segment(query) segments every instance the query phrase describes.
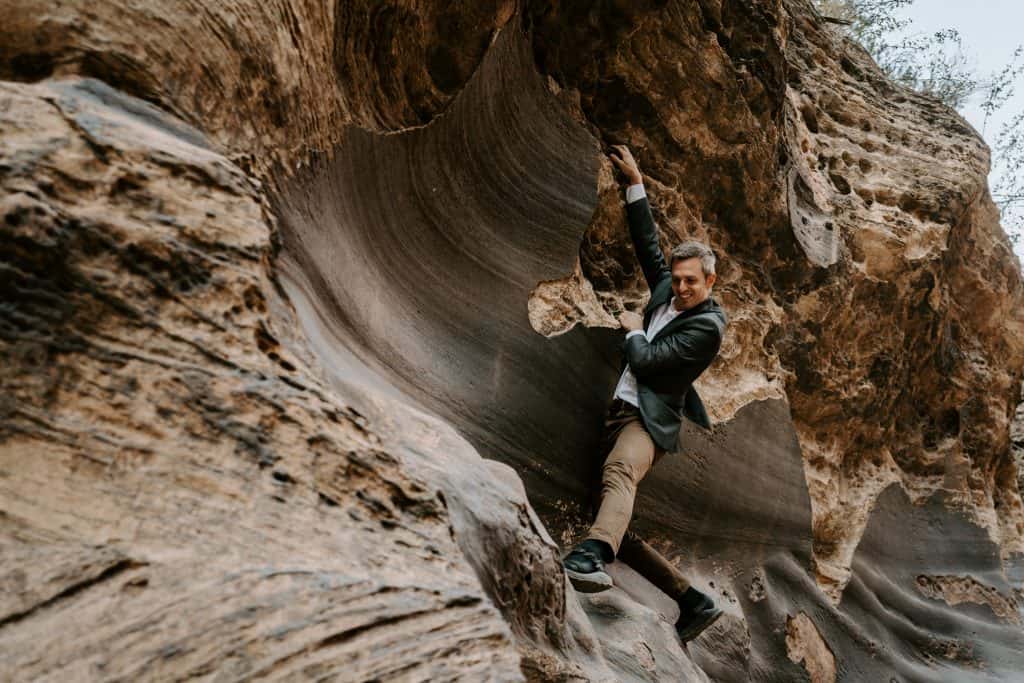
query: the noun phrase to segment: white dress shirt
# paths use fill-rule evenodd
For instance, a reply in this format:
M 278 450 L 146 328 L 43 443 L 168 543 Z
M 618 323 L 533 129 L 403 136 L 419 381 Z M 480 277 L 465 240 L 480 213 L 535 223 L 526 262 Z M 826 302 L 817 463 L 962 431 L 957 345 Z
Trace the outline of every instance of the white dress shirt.
M 626 338 L 643 333 L 650 342 L 662 328 L 682 312 L 676 310 L 673 305 L 674 297 L 654 311 L 647 330 L 635 330 L 627 333 Z M 638 390 L 636 377 L 627 363 L 618 383 L 613 397 L 624 401 L 638 407 Z M 642 184 L 636 184 L 628 187 L 626 193 L 626 204 L 632 203 L 647 196 Z
M 644 334 L 648 341 L 652 341 L 656 334 L 682 311 L 677 311 L 673 305 L 672 298 L 653 312 L 650 323 L 646 331 L 640 330 L 631 331 L 626 336 L 626 340 L 635 335 Z M 627 363 L 616 388 L 614 397 L 638 407 L 638 391 L 636 377 Z

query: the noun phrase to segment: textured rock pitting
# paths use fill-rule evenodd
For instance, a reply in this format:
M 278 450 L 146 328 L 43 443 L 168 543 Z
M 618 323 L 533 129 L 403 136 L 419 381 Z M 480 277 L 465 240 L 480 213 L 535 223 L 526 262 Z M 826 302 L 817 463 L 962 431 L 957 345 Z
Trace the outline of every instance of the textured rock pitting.
M 87 679 L 190 676 L 542 680 L 795 680 L 884 680 L 1012 680 L 1019 671 L 1023 525 L 1016 426 L 1024 351 L 1021 277 L 984 184 L 988 151 L 961 119 L 932 101 L 889 85 L 862 51 L 836 37 L 802 0 L 582 3 L 115 3 L 86 8 L 24 0 L 0 4 L 0 159 L 3 302 L 0 311 L 3 408 L 0 412 L 1 651 L 16 676 Z M 600 148 L 620 141 L 637 150 L 666 246 L 688 235 L 709 241 L 720 254 L 717 291 L 733 322 L 720 357 L 698 386 L 719 424 L 712 432 L 686 431 L 682 455 L 662 464 L 642 489 L 635 527 L 720 599 L 728 615 L 685 651 L 674 647 L 665 599 L 620 565 L 614 594 L 581 600 L 565 589 L 557 548 L 581 530 L 602 405 L 618 373 L 613 315 L 646 297 L 624 230 L 620 191 Z
M 99 82 L 72 80 L 3 88 L 4 289 L 14 293 L 0 323 L 5 367 L 2 466 L 4 593 L 2 632 L 5 671 L 19 679 L 153 678 L 211 674 L 251 677 L 315 676 L 344 668 L 356 679 L 394 676 L 400 671 L 424 680 L 463 674 L 516 678 L 519 666 L 506 625 L 483 592 L 451 536 L 449 514 L 438 491 L 410 473 L 398 449 L 389 449 L 359 413 L 329 394 L 309 373 L 307 363 L 277 342 L 282 317 L 270 315 L 275 292 L 266 268 L 271 233 L 257 183 L 203 143 L 202 135 Z

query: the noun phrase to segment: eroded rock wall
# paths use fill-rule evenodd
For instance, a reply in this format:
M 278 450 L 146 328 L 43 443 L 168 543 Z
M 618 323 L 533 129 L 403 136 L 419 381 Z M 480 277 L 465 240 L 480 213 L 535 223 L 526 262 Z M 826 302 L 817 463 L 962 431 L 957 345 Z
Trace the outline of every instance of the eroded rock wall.
M 277 338 L 289 334 L 267 270 L 272 226 L 257 183 L 209 147 L 201 133 L 96 81 L 62 80 L 33 86 L 2 86 L 4 259 L 3 363 L 2 534 L 4 600 L 0 623 L 4 676 L 16 680 L 168 679 L 195 676 L 250 678 L 316 677 L 345 669 L 353 681 L 405 675 L 424 680 L 460 676 L 516 680 L 520 668 L 508 629 L 454 540 L 446 497 L 403 460 L 412 453 L 317 381 L 304 359 L 283 348 Z M 482 509 L 501 516 L 499 498 L 520 502 L 504 512 L 530 530 L 521 493 L 477 492 Z M 441 425 L 426 423 L 419 438 L 447 440 L 452 453 L 480 460 Z M 537 553 L 517 540 L 517 552 Z
M 801 442 L 814 509 L 816 571 L 821 585 L 837 598 L 875 496 L 895 480 L 919 500 L 942 488 L 959 490 L 972 514 L 1002 545 L 1006 556 L 1020 552 L 1024 519 L 1008 453 L 1008 426 L 1023 358 L 1020 268 L 1001 230 L 985 185 L 989 151 L 958 115 L 934 101 L 891 86 L 860 48 L 840 38 L 801 3 L 725 2 L 636 8 L 618 15 L 571 5 L 591 19 L 569 34 L 592 50 L 576 50 L 560 28 L 573 10 L 536 10 L 538 65 L 577 92 L 583 117 L 607 141 L 627 141 L 638 151 L 669 245 L 688 235 L 710 240 L 720 256 L 719 296 L 733 320 L 721 356 L 700 384 L 719 420 L 753 399 L 786 397 Z M 623 305 L 638 300 L 642 286 L 635 271 L 623 273 L 621 263 L 629 263 L 617 193 L 603 196 L 580 251 L 584 274 L 601 298 Z
M 52 3 L 0 1 L 0 157 L 4 296 L 0 324 L 5 402 L 0 421 L 3 666 L 18 678 L 339 677 L 343 680 L 797 680 L 966 680 L 1019 674 L 1022 520 L 1018 442 L 1011 429 L 1024 363 L 1021 276 L 984 183 L 989 155 L 977 135 L 950 110 L 888 84 L 863 52 L 831 31 L 802 0 L 557 3 Z M 619 371 L 614 313 L 643 304 L 645 293 L 624 228 L 621 195 L 601 147 L 623 141 L 637 151 L 666 247 L 687 235 L 710 241 L 721 258 L 715 294 L 731 316 L 726 345 L 698 386 L 718 424 L 712 433 L 686 429 L 680 456 L 658 467 L 639 498 L 636 527 L 727 607 L 728 616 L 684 653 L 672 640 L 672 608 L 626 567 L 614 566 L 616 590 L 593 599 L 566 592 L 557 556 L 585 523 L 601 410 Z

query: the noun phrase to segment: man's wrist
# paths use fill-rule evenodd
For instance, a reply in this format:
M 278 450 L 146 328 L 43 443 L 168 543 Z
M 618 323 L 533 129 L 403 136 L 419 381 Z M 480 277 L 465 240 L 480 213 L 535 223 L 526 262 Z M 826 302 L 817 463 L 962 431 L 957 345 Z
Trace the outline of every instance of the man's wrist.
M 637 184 L 632 184 L 627 187 L 625 195 L 626 203 L 630 204 L 637 201 L 647 196 L 642 182 Z

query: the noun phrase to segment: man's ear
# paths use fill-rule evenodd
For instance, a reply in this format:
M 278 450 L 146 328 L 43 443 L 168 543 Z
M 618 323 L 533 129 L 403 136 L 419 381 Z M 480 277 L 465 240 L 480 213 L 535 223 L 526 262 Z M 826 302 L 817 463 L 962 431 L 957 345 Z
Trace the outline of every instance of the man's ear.
M 706 276 L 706 284 L 709 290 L 712 287 L 717 277 L 715 273 L 711 273 Z

